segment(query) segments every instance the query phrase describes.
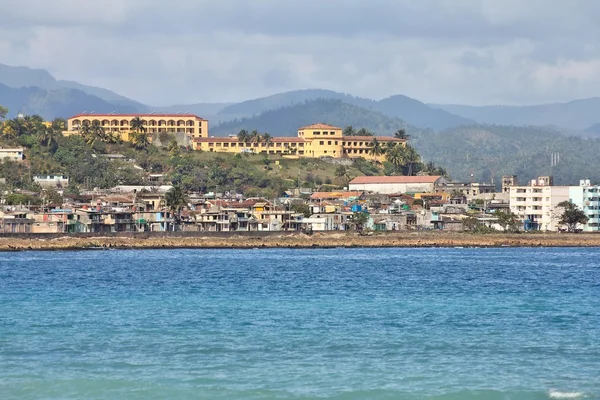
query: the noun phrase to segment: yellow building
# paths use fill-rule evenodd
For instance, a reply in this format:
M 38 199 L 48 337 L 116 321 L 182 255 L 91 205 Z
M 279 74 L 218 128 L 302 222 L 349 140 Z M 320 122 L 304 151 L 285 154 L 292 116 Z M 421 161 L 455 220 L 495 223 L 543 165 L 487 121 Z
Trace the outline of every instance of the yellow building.
M 131 130 L 131 121 L 135 118 L 139 117 L 143 122 L 145 132 L 151 135 L 157 133 L 185 133 L 191 138 L 201 138 L 208 137 L 208 121 L 192 114 L 80 114 L 67 119 L 67 131 L 63 132 L 64 135 L 78 134 L 84 124 L 92 125 L 93 121 L 99 121 L 106 132 L 118 132 L 123 140 L 129 140 L 129 134 Z
M 406 141 L 402 139 L 384 136 L 343 136 L 341 128 L 323 124 L 315 124 L 298 129 L 297 137 L 274 137 L 267 141 L 261 140 L 242 142 L 234 137 L 224 138 L 206 137 L 194 139 L 193 149 L 211 152 L 254 153 L 288 155 L 296 155 L 300 157 L 307 157 L 316 158 L 320 157 L 345 158 L 361 158 L 382 161 L 386 158 L 383 154 L 376 156 L 371 152 L 375 138 L 383 146 L 389 142 L 397 143 L 404 146 Z

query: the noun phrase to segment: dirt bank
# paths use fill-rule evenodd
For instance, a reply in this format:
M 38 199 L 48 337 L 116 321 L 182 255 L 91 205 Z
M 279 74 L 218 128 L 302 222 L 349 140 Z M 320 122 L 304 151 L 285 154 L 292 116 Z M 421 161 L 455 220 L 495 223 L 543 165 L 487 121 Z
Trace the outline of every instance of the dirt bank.
M 206 236 L 192 237 L 133 238 L 129 237 L 92 237 L 80 238 L 68 236 L 50 239 L 0 238 L 0 251 L 37 250 L 62 250 L 108 248 L 134 249 L 153 248 L 266 248 L 289 247 L 293 248 L 330 247 L 563 247 L 593 247 L 600 246 L 600 234 L 492 234 L 480 235 L 465 233 L 426 232 L 404 232 L 400 233 L 375 234 L 362 236 L 355 233 L 316 233 L 312 235 L 299 234 L 263 237 L 253 237 L 235 236 L 224 238 Z

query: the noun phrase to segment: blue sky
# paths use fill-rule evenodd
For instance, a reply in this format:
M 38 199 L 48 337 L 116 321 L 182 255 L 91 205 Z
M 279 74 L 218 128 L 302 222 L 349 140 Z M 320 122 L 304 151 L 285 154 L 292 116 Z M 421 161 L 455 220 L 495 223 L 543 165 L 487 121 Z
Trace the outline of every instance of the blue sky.
M 169 0 L 94 0 L 4 0 L 11 5 L 4 7 L 0 16 L 0 63 L 48 69 L 55 77 L 108 88 L 140 101 L 156 105 L 179 103 L 237 101 L 294 89 L 323 88 L 378 99 L 394 94 L 404 94 L 427 102 L 473 104 L 526 104 L 569 100 L 600 95 L 600 25 L 596 21 L 600 11 L 600 1 L 590 0 L 305 0 Z

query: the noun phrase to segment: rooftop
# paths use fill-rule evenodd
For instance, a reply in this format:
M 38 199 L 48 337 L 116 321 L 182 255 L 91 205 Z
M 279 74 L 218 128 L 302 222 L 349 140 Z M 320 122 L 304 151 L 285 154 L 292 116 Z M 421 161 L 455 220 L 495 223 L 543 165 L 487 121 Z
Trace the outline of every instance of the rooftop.
M 191 117 L 202 120 L 204 119 L 194 114 L 187 113 L 171 114 L 166 113 L 138 114 L 123 114 L 111 113 L 107 114 L 85 113 L 81 113 L 76 115 L 69 118 L 70 119 L 86 117 L 111 117 L 134 118 L 136 117 L 145 118 L 168 117 L 169 118 L 185 117 L 187 118 Z
M 317 129 L 332 130 L 341 130 L 342 128 L 337 127 L 330 125 L 321 123 L 318 123 L 310 125 L 300 128 L 298 129 L 300 130 Z
M 224 137 L 211 137 L 207 138 L 194 138 L 193 140 L 198 143 L 209 142 L 234 143 L 240 142 L 240 140 L 236 138 Z M 302 142 L 306 142 L 306 140 L 302 138 L 294 137 L 272 137 L 269 142 L 276 143 L 281 143 Z M 251 144 L 256 142 L 249 141 L 245 143 Z
M 407 184 L 411 183 L 415 184 L 420 183 L 435 183 L 442 176 L 359 176 L 350 181 L 350 184 Z
M 345 141 L 371 141 L 374 139 L 376 139 L 381 142 L 395 142 L 402 143 L 406 141 L 405 139 L 400 139 L 390 136 L 344 136 L 343 139 Z

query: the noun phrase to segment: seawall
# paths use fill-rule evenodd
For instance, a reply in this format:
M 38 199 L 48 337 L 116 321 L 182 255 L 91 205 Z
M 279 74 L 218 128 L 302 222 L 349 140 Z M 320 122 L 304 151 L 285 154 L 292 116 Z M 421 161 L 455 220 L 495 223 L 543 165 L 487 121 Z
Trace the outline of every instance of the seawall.
M 517 234 L 478 234 L 451 232 L 398 232 L 376 233 L 368 235 L 360 235 L 355 232 L 321 232 L 310 235 L 294 232 L 246 232 L 218 233 L 196 232 L 163 232 L 159 233 L 137 233 L 115 234 L 40 235 L 26 234 L 0 237 L 0 251 L 99 249 L 109 248 L 128 249 L 161 248 L 297 248 L 364 247 L 600 247 L 600 234 L 521 233 Z

